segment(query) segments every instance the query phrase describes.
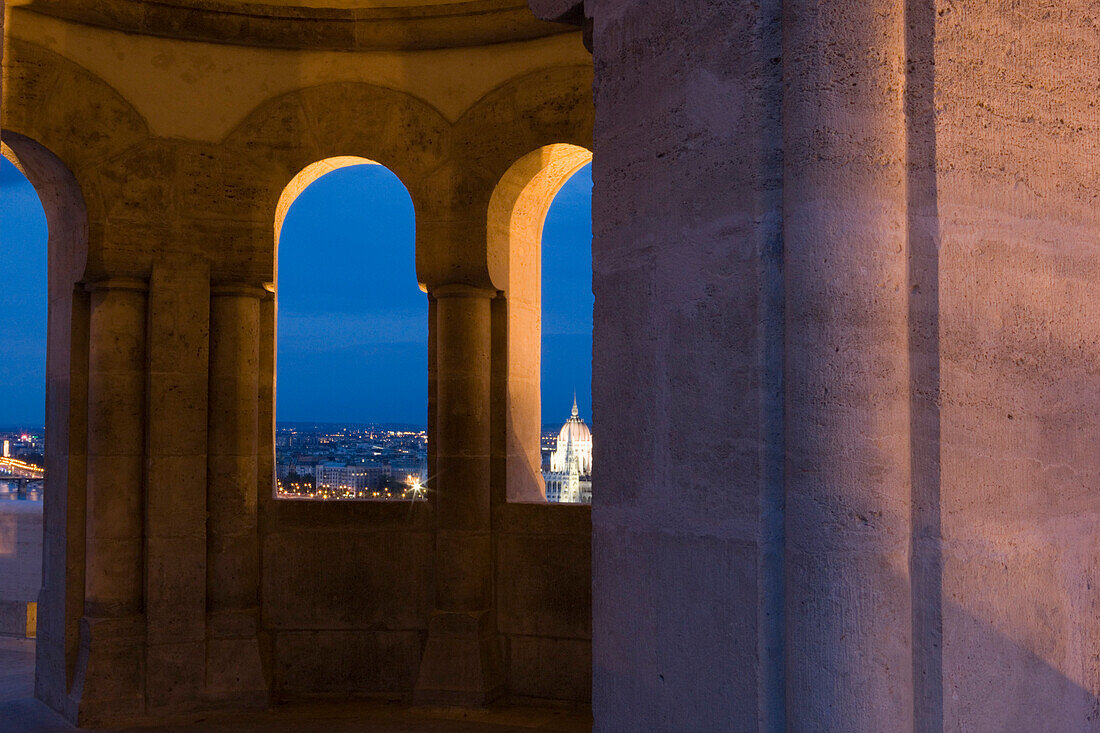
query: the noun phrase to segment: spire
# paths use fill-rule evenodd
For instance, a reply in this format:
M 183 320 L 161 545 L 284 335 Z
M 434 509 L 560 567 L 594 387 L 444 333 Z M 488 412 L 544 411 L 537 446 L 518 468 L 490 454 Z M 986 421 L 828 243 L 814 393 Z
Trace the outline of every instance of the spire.
M 579 410 L 578 409 L 576 392 L 574 388 L 574 396 L 572 410 L 572 417 L 577 418 L 579 414 Z

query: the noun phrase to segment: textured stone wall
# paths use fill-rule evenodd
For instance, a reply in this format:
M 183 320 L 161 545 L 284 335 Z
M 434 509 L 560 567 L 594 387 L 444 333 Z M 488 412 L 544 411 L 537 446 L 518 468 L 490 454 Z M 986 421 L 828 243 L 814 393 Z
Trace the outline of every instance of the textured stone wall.
M 582 7 L 593 28 L 596 117 L 594 149 L 594 418 L 602 425 L 593 513 L 593 706 L 598 730 L 1084 730 L 1094 728 L 1100 707 L 1097 458 L 1100 330 L 1096 304 L 1100 237 L 1097 7 L 1086 0 L 1006 4 L 876 0 L 869 2 L 660 3 L 643 0 L 591 0 Z M 537 0 L 544 17 L 577 17 L 574 3 Z
M 910 382 L 908 342 L 909 314 L 905 100 L 905 20 L 900 0 L 824 4 L 811 1 L 786 3 L 783 21 L 783 208 L 785 527 L 784 573 L 787 722 L 794 730 L 888 730 L 913 717 L 913 599 L 909 585 L 911 490 L 909 430 Z
M 942 614 L 942 722 L 948 728 L 1088 730 L 1100 721 L 1100 492 L 1100 421 L 1100 374 L 1100 59 L 1100 10 L 1095 2 L 1064 1 L 1013 5 L 945 4 L 935 11 L 935 82 L 925 92 L 936 132 L 922 150 L 923 226 L 938 243 L 939 427 L 939 518 Z
M 262 536 L 263 598 L 263 626 L 269 637 L 274 693 L 282 699 L 316 695 L 340 696 L 386 693 L 409 697 L 415 682 L 433 603 L 432 540 L 427 504 L 323 503 L 296 501 L 272 501 L 265 504 Z
M 417 678 L 434 600 L 431 515 L 428 504 L 327 503 L 272 501 L 263 509 L 263 625 L 270 647 L 274 691 L 279 699 L 383 694 L 409 700 Z M 591 584 L 590 515 L 587 507 L 499 504 L 494 512 L 496 588 L 495 612 L 507 694 L 513 700 L 584 704 L 591 698 Z
M 551 701 L 576 705 L 588 703 L 591 698 L 592 669 L 591 590 L 591 518 L 588 506 L 512 504 L 499 504 L 493 520 L 497 531 L 495 566 L 497 578 L 496 611 L 510 698 L 522 701 Z
M 0 502 L 0 635 L 35 636 L 34 608 L 41 585 L 42 571 L 42 506 L 41 502 L 19 501 Z
M 600 730 L 751 730 L 762 721 L 778 725 L 782 714 L 782 554 L 781 245 L 780 27 L 775 3 L 600 2 L 593 6 L 596 122 L 593 156 L 593 284 L 594 290 L 593 419 L 602 429 L 594 448 L 593 555 L 593 712 Z

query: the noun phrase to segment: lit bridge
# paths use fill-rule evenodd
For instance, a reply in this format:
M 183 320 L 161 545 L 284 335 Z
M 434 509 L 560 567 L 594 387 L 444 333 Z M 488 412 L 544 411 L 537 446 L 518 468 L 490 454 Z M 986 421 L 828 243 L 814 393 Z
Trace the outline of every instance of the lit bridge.
M 0 457 L 0 480 L 17 479 L 40 480 L 44 478 L 44 469 L 29 463 L 9 457 Z

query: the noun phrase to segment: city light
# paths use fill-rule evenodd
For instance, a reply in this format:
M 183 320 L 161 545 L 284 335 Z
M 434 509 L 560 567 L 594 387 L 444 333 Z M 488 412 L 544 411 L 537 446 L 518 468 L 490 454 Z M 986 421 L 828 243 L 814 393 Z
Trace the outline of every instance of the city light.
M 45 476 L 42 435 L 23 433 L 0 433 L 0 500 L 26 500 L 41 501 L 44 488 Z
M 316 425 L 306 427 L 299 424 L 295 427 L 279 426 L 276 432 L 276 498 L 308 500 L 410 501 L 424 498 L 424 490 L 412 490 L 414 482 L 423 483 L 427 462 L 427 436 L 425 430 L 413 430 L 403 427 Z

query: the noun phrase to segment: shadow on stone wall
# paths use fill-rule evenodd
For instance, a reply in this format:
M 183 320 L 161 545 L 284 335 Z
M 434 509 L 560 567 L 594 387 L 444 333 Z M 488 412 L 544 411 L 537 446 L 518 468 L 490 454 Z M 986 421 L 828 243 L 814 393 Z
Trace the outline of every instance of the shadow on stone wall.
M 1065 636 L 1072 635 L 1072 629 L 1047 629 L 1047 635 L 1026 640 L 1014 638 L 951 601 L 944 605 L 942 617 L 944 625 L 942 708 L 937 730 L 989 730 L 1012 731 L 1065 730 L 1094 730 L 1100 727 L 1100 691 L 1086 688 L 1084 680 L 1073 679 L 1065 668 L 1073 663 Z M 1096 659 L 1080 658 L 1081 672 L 1085 674 Z M 1043 657 L 1030 647 L 1038 645 L 1049 646 Z M 1060 663 L 1045 655 L 1065 654 Z
M 936 17 L 935 2 L 928 0 L 906 0 L 905 51 L 908 71 L 905 95 L 908 277 L 910 452 L 910 476 L 911 484 L 909 585 L 911 596 L 913 703 L 914 730 L 920 733 L 944 730 L 943 674 L 943 574 L 941 488 L 942 480 L 941 447 L 940 230 L 938 204 L 934 50 Z

